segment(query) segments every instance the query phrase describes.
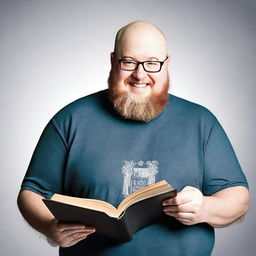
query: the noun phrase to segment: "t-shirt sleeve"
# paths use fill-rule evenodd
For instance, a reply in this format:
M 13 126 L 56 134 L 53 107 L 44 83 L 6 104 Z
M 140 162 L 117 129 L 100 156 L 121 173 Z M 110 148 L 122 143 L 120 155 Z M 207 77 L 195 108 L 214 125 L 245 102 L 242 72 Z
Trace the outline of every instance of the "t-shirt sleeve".
M 242 186 L 249 187 L 245 176 L 241 168 L 237 158 L 230 142 L 225 132 L 221 126 L 218 121 L 216 121 L 211 131 L 205 146 L 204 157 L 204 165 L 203 188 L 203 195 L 210 195 L 218 191 L 229 187 L 238 186 Z
M 22 189 L 29 190 L 41 195 L 46 198 L 50 198 L 54 193 L 62 193 L 62 186 L 65 169 L 65 165 L 67 148 L 64 137 L 62 136 L 60 131 L 53 119 L 47 124 L 39 140 L 32 157 L 27 171 L 21 186 Z

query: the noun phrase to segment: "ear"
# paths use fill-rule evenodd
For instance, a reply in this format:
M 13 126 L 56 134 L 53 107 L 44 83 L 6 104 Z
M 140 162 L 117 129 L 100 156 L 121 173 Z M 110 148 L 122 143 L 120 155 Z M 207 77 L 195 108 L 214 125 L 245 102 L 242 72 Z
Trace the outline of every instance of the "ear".
M 115 57 L 114 52 L 111 52 L 110 56 L 111 64 L 112 68 L 114 64 L 114 59 Z

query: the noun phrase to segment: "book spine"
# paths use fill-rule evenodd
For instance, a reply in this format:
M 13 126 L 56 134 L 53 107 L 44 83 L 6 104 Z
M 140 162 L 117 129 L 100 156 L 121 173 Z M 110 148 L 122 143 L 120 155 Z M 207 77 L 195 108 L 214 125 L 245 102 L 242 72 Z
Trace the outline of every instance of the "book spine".
M 129 226 L 128 219 L 126 213 L 124 212 L 122 216 L 118 219 L 118 225 L 120 233 L 120 238 L 121 236 L 122 241 L 131 241 L 133 238 L 133 234 L 130 227 Z

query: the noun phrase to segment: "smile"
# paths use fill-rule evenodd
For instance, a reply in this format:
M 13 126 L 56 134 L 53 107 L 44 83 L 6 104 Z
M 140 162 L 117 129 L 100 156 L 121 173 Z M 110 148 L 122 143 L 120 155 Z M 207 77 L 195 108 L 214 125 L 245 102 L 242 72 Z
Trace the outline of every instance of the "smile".
M 150 84 L 144 83 L 130 83 L 131 86 L 138 88 L 145 88 Z

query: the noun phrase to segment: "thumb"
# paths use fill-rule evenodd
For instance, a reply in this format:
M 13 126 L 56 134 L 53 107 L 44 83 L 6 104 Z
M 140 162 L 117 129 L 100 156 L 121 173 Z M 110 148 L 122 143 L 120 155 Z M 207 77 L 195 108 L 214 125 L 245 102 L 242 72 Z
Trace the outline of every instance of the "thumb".
M 190 191 L 197 190 L 197 188 L 190 186 L 185 186 L 180 192 Z

